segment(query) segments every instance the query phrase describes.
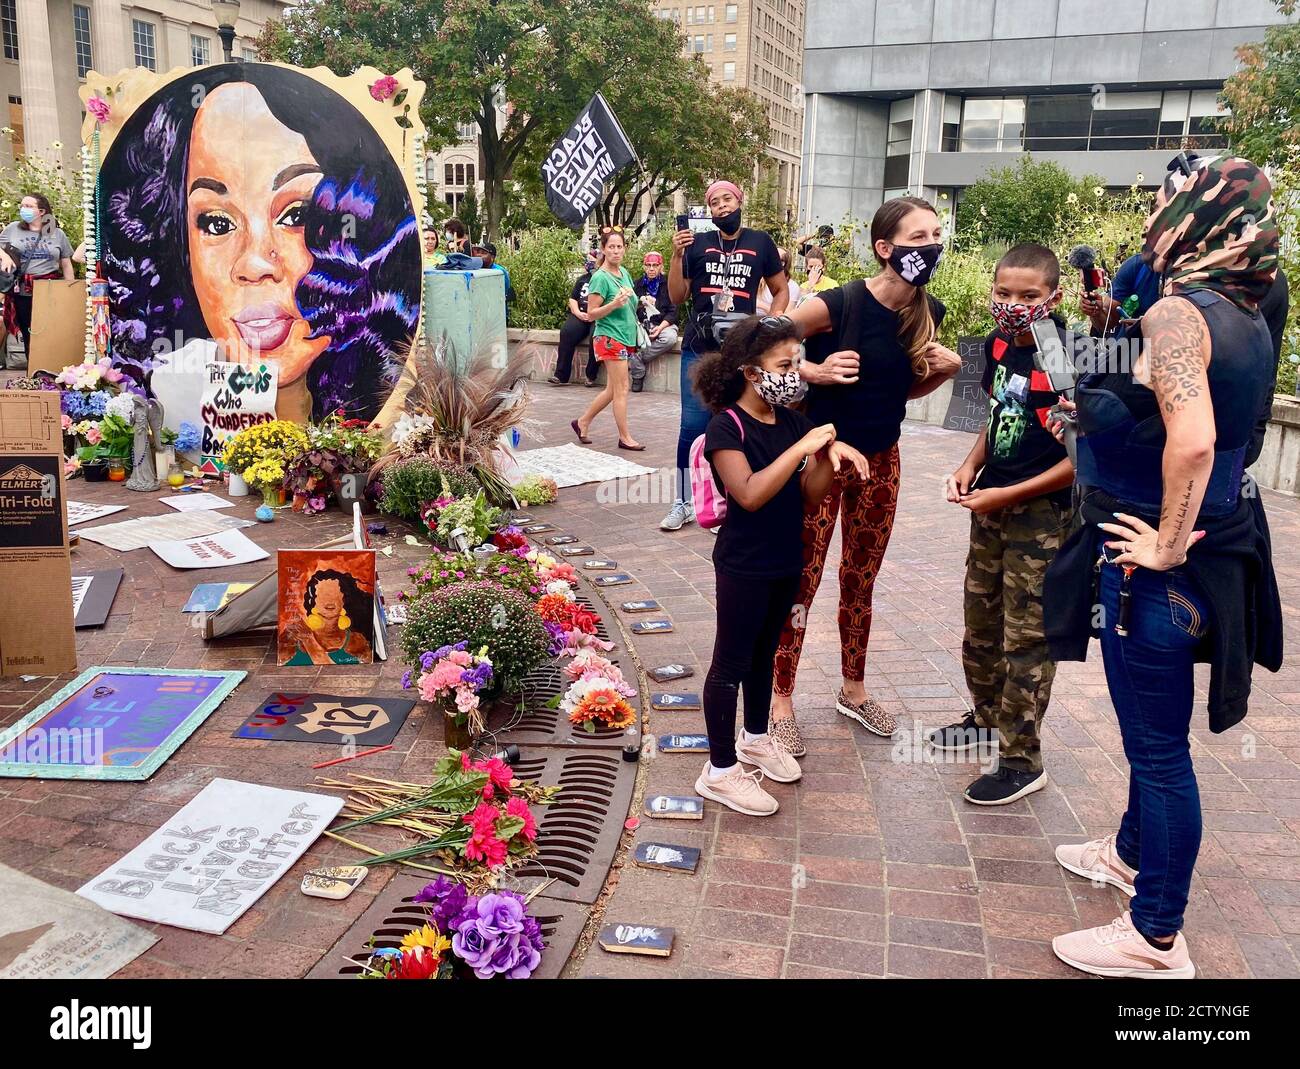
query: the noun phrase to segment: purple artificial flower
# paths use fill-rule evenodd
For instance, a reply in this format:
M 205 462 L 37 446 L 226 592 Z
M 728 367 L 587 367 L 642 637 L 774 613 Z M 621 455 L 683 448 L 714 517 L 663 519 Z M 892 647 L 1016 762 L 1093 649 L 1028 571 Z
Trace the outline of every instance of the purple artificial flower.
M 431 923 L 440 932 L 444 934 L 452 930 L 470 903 L 468 893 L 464 885 L 445 876 L 439 876 L 435 881 L 424 888 L 413 898 L 414 902 L 431 905 Z
M 420 662 L 422 670 L 427 672 L 431 670 L 434 664 L 439 657 L 439 653 L 427 651 L 420 655 Z
M 401 681 L 402 689 L 410 689 L 412 682 L 412 671 L 408 669 L 403 674 Z
M 522 896 L 511 892 L 494 892 L 479 898 L 474 908 L 461 916 L 452 939 L 452 951 L 471 967 L 479 979 L 488 979 L 501 973 L 511 979 L 528 978 L 540 962 L 541 953 L 526 923 L 528 919 Z

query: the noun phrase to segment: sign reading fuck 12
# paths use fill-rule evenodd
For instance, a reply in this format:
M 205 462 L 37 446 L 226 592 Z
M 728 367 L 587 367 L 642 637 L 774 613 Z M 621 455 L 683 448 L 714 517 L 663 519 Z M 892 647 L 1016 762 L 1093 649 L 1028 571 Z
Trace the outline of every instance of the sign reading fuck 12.
M 205 377 L 200 410 L 202 437 L 201 450 L 201 470 L 215 475 L 224 470 L 222 455 L 227 440 L 244 428 L 275 420 L 278 372 L 278 364 L 268 361 L 247 365 L 224 361 L 208 361 L 205 365 Z

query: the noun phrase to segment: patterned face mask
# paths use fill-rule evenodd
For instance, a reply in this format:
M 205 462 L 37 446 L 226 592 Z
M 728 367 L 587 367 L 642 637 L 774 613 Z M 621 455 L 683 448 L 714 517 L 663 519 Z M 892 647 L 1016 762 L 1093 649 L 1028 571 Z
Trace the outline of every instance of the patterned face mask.
M 1271 184 L 1262 171 L 1248 160 L 1232 157 L 1195 160 L 1190 176 L 1174 170 L 1157 193 L 1155 208 L 1145 224 L 1142 258 L 1157 275 L 1163 276 L 1162 293 L 1166 295 L 1182 290 L 1211 289 L 1246 309 L 1254 309 L 1273 284 L 1277 268 L 1280 237 L 1273 206 Z
M 756 391 L 762 399 L 772 406 L 787 406 L 795 403 L 801 399 L 806 391 L 806 387 L 797 369 L 793 368 L 785 373 L 779 374 L 771 373 L 756 367 L 760 377 L 757 381 L 751 380 Z
M 1051 309 L 1051 304 L 1059 290 L 1038 304 L 1031 305 L 1020 303 L 1006 303 L 990 300 L 990 312 L 995 322 L 1005 335 L 1013 338 L 1029 330 L 1033 323 L 1047 316 Z

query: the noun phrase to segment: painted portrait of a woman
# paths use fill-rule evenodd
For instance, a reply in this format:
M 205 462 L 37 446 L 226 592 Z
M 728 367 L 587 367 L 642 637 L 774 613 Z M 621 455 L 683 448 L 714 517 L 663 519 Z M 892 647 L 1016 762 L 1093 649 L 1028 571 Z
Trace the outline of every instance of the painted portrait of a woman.
M 344 97 L 300 72 L 272 65 L 246 62 L 194 70 L 150 96 L 125 122 L 101 165 L 100 255 L 111 283 L 112 342 L 116 353 L 140 356 L 176 349 L 197 339 L 209 340 L 223 359 L 247 364 L 273 360 L 279 367 L 278 414 L 289 419 L 319 418 L 341 406 L 351 417 L 373 419 L 398 377 L 404 348 L 418 319 L 421 263 L 418 226 L 402 171 L 376 131 Z

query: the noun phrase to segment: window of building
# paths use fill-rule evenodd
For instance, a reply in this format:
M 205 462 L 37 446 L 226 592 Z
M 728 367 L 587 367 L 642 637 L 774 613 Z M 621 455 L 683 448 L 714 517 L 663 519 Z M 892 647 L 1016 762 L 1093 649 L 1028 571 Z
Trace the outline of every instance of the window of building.
M 688 25 L 692 25 L 694 21 L 693 8 L 688 7 L 685 9 L 686 15 L 686 22 Z
M 455 184 L 462 187 L 465 183 L 465 171 L 464 164 L 458 162 L 455 166 Z
M 715 6 L 709 6 L 707 10 L 707 20 L 710 24 L 715 22 Z
M 257 62 L 257 55 L 256 50 L 252 48 L 244 47 L 241 51 L 243 62 Z
M 958 150 L 960 138 L 962 101 L 960 97 L 948 93 L 944 99 L 941 151 L 950 152 Z
M 713 52 L 713 34 L 708 34 L 705 38 L 705 52 Z
M 16 159 L 25 154 L 25 146 L 23 128 L 23 116 L 22 101 L 20 96 L 8 96 L 8 125 L 13 131 L 10 140 L 13 157 Z
M 450 185 L 454 184 L 454 166 L 450 163 L 446 163 L 444 167 L 444 185 Z
M 965 100 L 960 119 L 960 150 L 965 151 L 1020 151 L 1025 120 L 1025 99 L 1018 97 L 1008 98 L 969 98 Z M 945 123 L 949 113 L 945 112 Z
M 1226 147 L 1226 136 L 1216 129 L 1214 120 L 1225 113 L 1225 109 L 1221 109 L 1216 91 L 1211 90 L 1207 91 L 1197 90 L 1190 93 L 1190 100 L 1188 130 L 1188 147 L 1198 149 Z
M 888 185 L 906 185 L 909 179 L 911 146 L 914 109 L 914 101 L 911 96 L 893 102 L 890 106 L 887 134 L 884 182 Z
M 0 30 L 2 30 L 4 58 L 14 60 L 19 59 L 16 11 L 16 0 L 0 0 Z
M 211 62 L 210 55 L 210 42 L 208 38 L 200 35 L 191 34 L 190 40 L 192 67 L 207 66 Z
M 471 163 L 466 165 L 466 184 L 471 186 L 475 184 L 475 165 Z
M 74 3 L 73 10 L 74 44 L 78 78 L 83 78 L 93 65 L 91 14 L 89 7 Z
M 735 51 L 737 47 L 737 35 L 734 33 L 728 33 L 724 35 L 724 51 Z
M 723 65 L 723 81 L 735 81 L 736 66 L 734 62 L 725 62 Z
M 695 35 L 693 39 L 694 43 L 694 51 L 697 53 L 704 53 L 704 35 Z
M 697 24 L 704 24 L 706 20 L 705 6 L 696 6 L 694 10 L 695 14 L 695 20 Z
M 476 122 L 457 124 L 457 129 L 458 137 L 463 141 L 469 141 L 475 139 L 478 134 L 478 126 Z
M 726 4 L 724 9 L 725 15 L 725 21 L 728 23 L 735 23 L 738 19 L 738 4 Z
M 1026 99 L 1025 109 L 1024 146 L 1025 151 L 1082 151 L 1087 149 L 1094 100 L 1090 93 L 1032 96 Z
M 156 70 L 156 54 L 155 29 L 154 24 L 137 19 L 132 19 L 134 57 L 136 66 Z
M 1112 92 L 1098 93 L 1093 101 L 1089 148 L 1099 150 L 1148 150 L 1156 148 L 1162 111 L 1162 93 L 1156 92 L 1121 93 Z

